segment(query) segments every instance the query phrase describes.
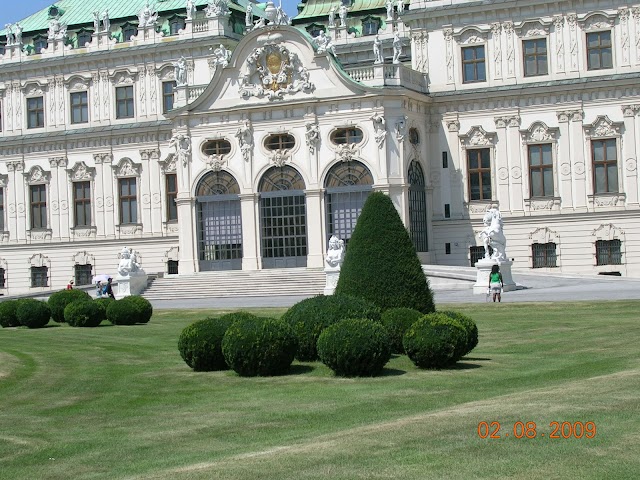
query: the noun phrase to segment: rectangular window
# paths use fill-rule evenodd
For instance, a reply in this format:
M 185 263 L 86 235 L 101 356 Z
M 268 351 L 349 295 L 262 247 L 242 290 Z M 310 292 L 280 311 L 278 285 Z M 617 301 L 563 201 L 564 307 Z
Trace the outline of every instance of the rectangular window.
M 174 108 L 174 90 L 177 84 L 175 81 L 168 81 L 162 83 L 163 97 L 163 113 L 166 113 Z
M 546 39 L 535 39 L 533 40 L 527 40 L 523 41 L 523 53 L 524 73 L 525 77 L 544 75 L 548 74 L 547 47 L 547 43 Z
M 541 144 L 539 145 L 529 145 L 528 149 L 530 176 L 530 193 L 531 197 L 554 196 L 553 173 L 552 144 Z
M 170 274 L 178 274 L 178 272 L 179 262 L 175 260 L 168 260 L 167 263 L 167 273 Z
M 0 231 L 4 231 L 5 227 L 4 226 L 4 189 L 0 187 Z
M 442 151 L 442 167 L 443 169 L 447 169 L 448 167 L 448 154 L 445 150 L 443 153 Z
M 119 179 L 119 191 L 120 213 L 120 224 L 126 224 L 137 223 L 137 195 L 136 190 L 137 186 L 135 177 L 130 178 L 125 178 Z
M 41 267 L 31 267 L 31 287 L 48 287 L 48 267 L 43 266 Z
M 451 243 L 445 243 L 445 254 L 451 254 Z
M 613 68 L 612 46 L 611 37 L 611 30 L 598 32 L 587 33 L 586 37 L 587 45 L 587 66 L 588 70 L 596 70 Z
M 462 47 L 462 54 L 463 78 L 463 83 L 469 83 L 486 81 L 485 50 L 485 46 L 473 46 L 471 47 Z
M 450 204 L 444 204 L 444 217 L 446 218 L 450 218 Z
M 73 182 L 74 208 L 74 226 L 91 226 L 91 190 L 89 181 L 84 181 L 82 182 Z
M 600 240 L 596 241 L 596 257 L 597 265 L 621 265 L 621 241 L 616 239 L 614 240 Z
M 476 262 L 484 258 L 485 252 L 484 246 L 470 246 L 470 259 L 471 267 L 475 266 Z M 493 255 L 493 249 L 489 245 L 489 255 Z
M 533 268 L 553 268 L 557 267 L 556 246 L 554 242 L 544 244 L 536 243 L 532 245 Z
M 121 87 L 116 87 L 116 119 L 130 118 L 134 118 L 134 99 L 133 86 L 125 86 Z
M 88 123 L 89 119 L 88 118 L 89 113 L 88 106 L 88 96 L 86 91 L 84 92 L 75 92 L 70 94 L 71 112 L 71 123 L 74 124 L 84 123 Z
M 43 97 L 36 97 L 32 98 L 27 98 L 27 128 L 31 129 L 34 128 L 40 128 L 44 127 L 44 110 Z
M 92 283 L 92 264 L 83 264 L 85 265 L 76 264 L 74 268 L 75 274 L 75 286 L 89 285 L 93 284 Z
M 468 179 L 469 197 L 470 201 L 477 200 L 491 200 L 492 196 L 491 181 L 490 150 L 488 149 L 475 149 L 467 150 L 468 170 Z
M 177 207 L 175 202 L 177 195 L 177 174 L 166 174 L 166 192 L 167 214 L 167 221 L 178 220 Z
M 47 213 L 46 190 L 46 185 L 30 185 L 30 202 L 31 224 L 31 229 L 42 229 L 47 228 Z
M 2 289 L 6 287 L 5 282 L 5 270 L 2 268 L 0 268 L 0 289 Z
M 614 193 L 618 191 L 617 144 L 616 139 L 606 139 L 604 140 L 592 140 L 592 154 L 594 177 L 594 193 Z

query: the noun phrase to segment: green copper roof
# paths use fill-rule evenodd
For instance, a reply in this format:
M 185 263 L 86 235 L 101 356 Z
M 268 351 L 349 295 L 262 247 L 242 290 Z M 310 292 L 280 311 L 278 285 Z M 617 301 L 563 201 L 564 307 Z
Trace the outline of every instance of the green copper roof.
M 327 17 L 332 6 L 338 11 L 338 9 L 341 4 L 341 0 L 308 0 L 304 5 L 304 7 L 300 13 L 294 17 L 296 21 L 307 18 L 322 17 Z M 354 0 L 352 5 L 349 8 L 349 12 L 348 16 L 352 14 L 352 12 L 359 12 L 363 11 L 385 9 L 386 1 L 384 0 Z M 405 4 L 408 2 L 405 0 Z
M 102 12 L 108 9 L 110 19 L 112 23 L 118 19 L 129 17 L 136 17 L 140 11 L 145 5 L 147 0 L 61 0 L 50 3 L 64 12 L 60 18 L 60 22 L 70 27 L 83 24 L 93 24 L 93 12 L 98 11 Z M 24 32 L 47 30 L 49 26 L 48 12 L 50 7 L 47 7 L 18 22 L 23 28 Z M 160 13 L 168 11 L 181 11 L 186 14 L 186 0 L 149 0 L 150 7 Z M 238 0 L 233 3 L 229 2 L 229 8 L 244 11 L 244 6 L 249 2 L 246 0 Z M 208 0 L 194 0 L 194 4 L 201 9 L 208 4 Z M 4 34 L 4 28 L 0 34 Z

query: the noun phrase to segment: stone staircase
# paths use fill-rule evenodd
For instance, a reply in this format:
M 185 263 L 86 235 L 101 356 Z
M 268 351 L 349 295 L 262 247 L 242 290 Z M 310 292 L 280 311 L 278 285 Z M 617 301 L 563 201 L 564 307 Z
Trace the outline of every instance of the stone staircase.
M 200 299 L 239 297 L 303 296 L 313 296 L 323 293 L 325 282 L 325 274 L 323 269 L 288 268 L 286 269 L 269 269 L 254 271 L 243 271 L 239 270 L 208 272 L 184 275 L 170 275 L 153 279 L 142 295 L 149 300 Z

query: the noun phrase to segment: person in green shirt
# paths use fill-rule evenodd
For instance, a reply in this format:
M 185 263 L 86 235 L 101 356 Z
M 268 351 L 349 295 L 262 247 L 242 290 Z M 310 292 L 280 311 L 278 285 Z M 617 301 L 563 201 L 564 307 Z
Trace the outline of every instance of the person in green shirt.
M 501 302 L 501 293 L 503 286 L 503 279 L 501 274 L 499 270 L 499 267 L 496 263 L 492 268 L 491 272 L 489 276 L 489 289 L 492 294 L 493 298 L 493 302 L 495 302 L 497 297 L 498 302 Z

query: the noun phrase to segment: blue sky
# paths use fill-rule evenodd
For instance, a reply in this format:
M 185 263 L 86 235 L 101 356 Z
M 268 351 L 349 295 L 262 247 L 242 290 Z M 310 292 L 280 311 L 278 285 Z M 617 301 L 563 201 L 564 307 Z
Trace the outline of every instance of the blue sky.
M 6 23 L 14 23 L 42 9 L 55 3 L 55 0 L 2 0 L 2 7 L 0 10 L 0 30 Z M 297 12 L 296 7 L 298 0 L 282 0 L 283 7 L 291 17 Z M 149 2 L 153 5 L 153 0 Z M 278 1 L 275 1 L 276 5 L 278 5 Z

